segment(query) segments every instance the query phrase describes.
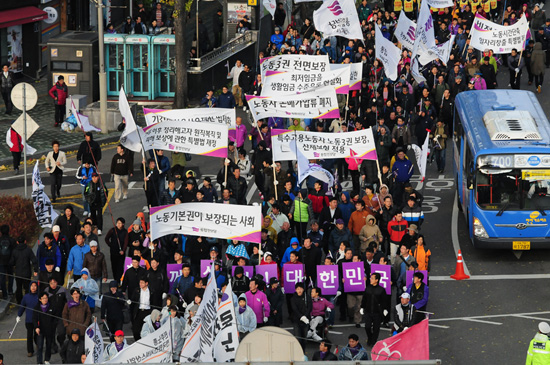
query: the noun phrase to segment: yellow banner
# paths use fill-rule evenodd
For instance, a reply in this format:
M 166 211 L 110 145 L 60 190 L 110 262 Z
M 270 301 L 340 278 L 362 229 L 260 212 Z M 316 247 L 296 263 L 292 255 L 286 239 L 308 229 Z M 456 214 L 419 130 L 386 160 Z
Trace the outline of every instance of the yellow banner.
M 522 179 L 525 180 L 550 180 L 550 170 L 545 170 L 539 169 L 541 170 L 522 170 Z

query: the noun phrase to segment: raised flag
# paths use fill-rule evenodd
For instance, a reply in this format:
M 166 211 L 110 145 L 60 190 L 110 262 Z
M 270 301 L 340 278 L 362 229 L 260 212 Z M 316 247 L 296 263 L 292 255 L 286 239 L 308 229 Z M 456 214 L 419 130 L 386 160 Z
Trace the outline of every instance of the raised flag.
M 339 36 L 350 39 L 363 39 L 363 35 L 355 4 L 353 0 L 326 0 L 313 14 L 313 22 L 317 30 L 321 32 L 324 37 L 333 36 Z
M 35 213 L 37 220 L 39 224 L 42 228 L 51 228 L 58 215 L 53 208 L 53 207 L 49 198 L 45 192 L 40 175 L 39 166 L 39 162 L 37 159 L 35 166 L 33 170 L 32 183 L 32 196 Z
M 427 1 L 422 1 L 419 15 L 417 20 L 417 24 L 415 32 L 415 36 L 411 58 L 414 59 L 420 54 L 426 53 L 430 48 L 434 48 L 436 45 L 433 24 L 433 19 L 430 10 L 430 8 Z
M 414 45 L 416 29 L 416 24 L 406 16 L 404 11 L 401 11 L 399 16 L 398 21 L 394 34 L 397 40 L 401 43 L 402 47 L 406 48 L 411 51 L 412 51 Z
M 221 301 L 218 308 L 217 315 L 216 333 L 213 348 L 213 352 L 214 360 L 219 363 L 228 362 L 233 362 L 235 359 L 236 353 L 239 343 L 239 338 L 235 310 L 235 304 L 233 298 L 233 292 L 230 280 L 225 291 L 222 295 Z
M 85 364 L 96 364 L 103 363 L 104 359 L 104 347 L 103 336 L 99 327 L 95 319 L 90 326 L 86 329 L 85 336 L 85 349 L 86 357 Z
M 377 342 L 372 349 L 371 356 L 373 361 L 408 360 L 418 361 L 423 360 L 429 360 L 430 355 L 429 348 L 429 319 L 425 319 L 419 323 L 396 335 Z
M 427 134 L 424 142 L 422 148 L 412 143 L 413 152 L 414 151 L 417 163 L 418 168 L 421 176 L 421 181 L 424 181 L 426 171 L 427 159 L 429 152 L 429 134 Z
M 138 133 L 138 129 L 129 106 L 127 98 L 123 87 L 121 87 L 119 95 L 119 110 L 124 121 L 125 125 L 124 131 L 122 133 L 120 139 L 121 144 L 125 147 L 132 151 L 137 152 L 143 152 L 142 143 L 141 145 L 140 137 Z
M 315 163 L 310 163 L 308 159 L 304 155 L 301 150 L 296 147 L 296 139 L 290 142 L 290 147 L 294 149 L 297 153 L 298 175 L 298 185 L 309 176 L 312 176 L 328 184 L 329 188 L 330 187 L 334 186 L 334 177 L 330 172 L 323 168 L 319 165 Z
M 398 77 L 398 64 L 400 60 L 401 56 L 401 51 L 390 41 L 384 37 L 377 24 L 375 27 L 375 39 L 376 57 L 381 61 L 384 66 L 384 70 L 386 75 L 390 80 L 395 81 Z
M 76 107 L 73 100 L 71 95 L 70 99 L 71 105 L 71 113 L 74 115 L 79 127 L 85 132 L 101 132 L 101 129 L 94 126 L 90 124 L 88 116 L 79 113 L 76 109 Z
M 274 19 L 274 15 L 276 10 L 276 6 L 277 6 L 276 0 L 263 0 L 262 3 L 265 9 L 272 15 L 272 19 Z

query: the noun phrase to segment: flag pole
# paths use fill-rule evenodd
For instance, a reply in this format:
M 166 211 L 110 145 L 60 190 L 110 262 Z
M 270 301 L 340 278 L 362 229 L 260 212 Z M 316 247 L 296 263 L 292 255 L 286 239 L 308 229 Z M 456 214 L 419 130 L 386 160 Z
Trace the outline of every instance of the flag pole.
M 278 181 L 276 179 L 276 164 L 274 161 L 272 165 L 273 173 L 273 180 L 275 196 L 276 202 L 278 199 L 277 187 Z

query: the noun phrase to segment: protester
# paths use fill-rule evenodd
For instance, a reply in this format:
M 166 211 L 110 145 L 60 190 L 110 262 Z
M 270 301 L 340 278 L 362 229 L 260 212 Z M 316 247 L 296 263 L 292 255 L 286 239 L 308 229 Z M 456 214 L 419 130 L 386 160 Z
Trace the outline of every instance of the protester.
M 55 84 L 49 91 L 49 96 L 54 99 L 55 113 L 55 122 L 54 126 L 57 127 L 64 122 L 65 118 L 66 110 L 66 100 L 68 96 L 68 88 L 64 81 L 64 75 L 59 75 Z
M 60 197 L 61 195 L 60 191 L 62 186 L 63 171 L 64 167 L 67 163 L 65 152 L 59 150 L 60 145 L 59 141 L 55 140 L 52 143 L 52 151 L 49 151 L 44 163 L 47 171 L 49 172 L 52 180 L 51 185 L 51 197 L 52 202 L 56 202 L 56 197 Z

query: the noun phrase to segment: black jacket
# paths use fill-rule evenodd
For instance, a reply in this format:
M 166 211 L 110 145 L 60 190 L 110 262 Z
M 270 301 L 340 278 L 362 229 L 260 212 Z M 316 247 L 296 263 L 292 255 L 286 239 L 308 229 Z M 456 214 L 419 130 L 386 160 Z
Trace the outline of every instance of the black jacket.
M 296 293 L 293 294 L 291 298 L 292 320 L 296 323 L 304 323 L 300 321 L 300 317 L 304 316 L 309 319 L 311 314 L 312 306 L 312 301 L 310 296 L 304 291 L 301 297 Z
M 60 285 L 63 283 L 60 283 L 55 290 L 48 286 L 44 291 L 49 294 L 49 303 L 50 303 L 55 316 L 61 317 L 65 305 L 71 298 L 68 290 Z
M 312 361 L 338 361 L 338 360 L 337 356 L 332 353 L 333 352 L 328 351 L 323 359 L 320 358 L 320 351 L 317 351 L 313 354 Z
M 34 308 L 33 317 L 33 323 L 34 329 L 39 328 L 42 335 L 49 337 L 54 335 L 56 326 L 56 323 L 54 323 L 56 320 L 53 306 L 48 302 L 48 307 L 46 312 L 42 312 L 40 300 Z
M 79 340 L 75 342 L 71 339 L 67 339 L 63 345 L 60 351 L 60 355 L 62 359 L 63 363 L 70 364 L 76 364 L 81 363 L 81 356 L 83 352 L 84 354 L 85 349 L 83 340 Z
M 250 279 L 243 274 L 241 278 L 237 278 L 239 277 L 233 276 L 232 283 L 232 289 L 235 294 L 237 297 L 246 292 L 250 289 L 249 288 Z M 269 301 L 269 297 L 268 295 L 268 299 Z
M 368 284 L 364 293 L 362 301 L 361 306 L 364 309 L 365 313 L 373 314 L 375 313 L 382 314 L 383 310 L 383 306 L 385 298 L 386 293 L 384 288 L 379 285 L 375 286 Z
M 90 142 L 83 141 L 80 145 L 77 154 L 77 161 L 81 161 L 83 164 L 87 161 L 92 165 L 96 166 L 97 163 L 101 160 L 102 156 L 101 148 L 98 143 L 91 138 Z
M 129 297 L 134 293 L 136 289 L 139 289 L 139 282 L 140 278 L 144 277 L 147 273 L 145 269 L 139 266 L 135 270 L 132 266 L 126 270 L 124 274 L 124 278 L 122 282 L 121 288 L 120 288 L 122 292 L 127 292 Z
M 246 199 L 247 187 L 247 183 L 245 179 L 241 176 L 237 179 L 233 176 L 228 176 L 228 187 L 232 193 L 232 197 L 236 199 L 238 204 L 245 205 L 247 204 Z
M 312 244 L 309 249 L 304 248 L 300 251 L 301 257 L 301 261 L 305 266 L 305 272 L 307 278 L 308 276 L 312 280 L 316 280 L 317 276 L 317 265 L 321 265 L 321 259 L 322 257 L 321 250 Z
M 58 285 L 63 285 L 64 281 L 64 279 L 61 273 L 59 273 L 54 270 L 53 269 L 51 273 L 46 270 L 44 271 L 40 271 L 38 275 L 39 288 L 39 292 L 42 291 L 48 287 L 50 278 L 55 277 L 58 283 Z
M 270 314 L 272 315 L 275 310 L 282 315 L 283 307 L 284 301 L 285 303 L 285 298 L 280 287 L 278 287 L 274 292 L 271 288 L 267 288 L 265 292 L 268 300 L 270 304 Z
M 101 319 L 105 319 L 121 321 L 123 318 L 123 313 L 122 311 L 125 306 L 125 300 L 123 295 L 119 290 L 113 295 L 110 290 L 103 295 L 101 310 Z
M 151 268 L 147 271 L 147 276 L 149 280 L 149 286 L 155 288 L 155 295 L 160 297 L 160 301 L 162 301 L 162 293 L 169 293 L 169 280 L 165 269 L 161 269 L 162 265 L 159 265 L 156 271 Z M 155 298 L 155 301 L 158 301 L 159 298 Z
M 34 253 L 30 247 L 24 243 L 20 243 L 22 244 L 17 244 L 12 252 L 12 255 L 9 264 L 11 266 L 15 266 L 14 275 L 25 278 L 30 278 L 33 272 L 38 272 L 38 262 L 36 257 Z
M 255 78 L 255 74 L 251 71 L 245 72 L 247 71 L 242 71 L 240 74 L 238 79 L 239 85 L 245 93 L 250 93 L 252 90 L 254 84 Z
M 155 309 L 161 310 L 163 305 L 162 300 L 162 292 L 158 296 L 159 290 L 153 287 L 150 284 L 148 287 L 150 295 L 149 304 L 152 310 Z M 141 288 L 137 287 L 129 298 L 132 302 L 131 306 L 132 318 L 136 318 L 139 308 L 140 298 L 140 294 Z
M 4 236 L 3 234 L 1 237 L 0 235 L 0 264 L 3 265 L 8 265 L 10 261 L 12 254 L 13 251 L 16 245 L 16 241 L 8 235 Z M 2 252 L 6 251 L 5 254 Z
M 122 231 L 115 227 L 112 227 L 107 233 L 105 237 L 105 243 L 109 246 L 111 258 L 115 256 L 120 256 L 119 251 L 125 251 L 125 240 L 128 233 L 127 229 L 123 228 Z
M 113 156 L 112 160 L 110 173 L 113 174 L 120 175 L 125 176 L 123 175 L 128 175 L 133 173 L 133 161 L 129 154 L 125 152 L 121 156 L 118 152 Z
M 73 214 L 69 219 L 64 215 L 59 216 L 55 224 L 60 226 L 60 234 L 66 236 L 69 242 L 71 247 L 75 245 L 76 243 L 75 235 L 80 232 L 81 227 L 79 219 Z

